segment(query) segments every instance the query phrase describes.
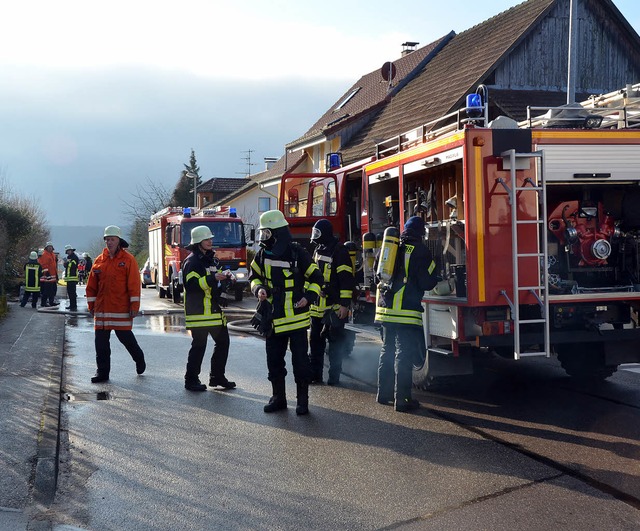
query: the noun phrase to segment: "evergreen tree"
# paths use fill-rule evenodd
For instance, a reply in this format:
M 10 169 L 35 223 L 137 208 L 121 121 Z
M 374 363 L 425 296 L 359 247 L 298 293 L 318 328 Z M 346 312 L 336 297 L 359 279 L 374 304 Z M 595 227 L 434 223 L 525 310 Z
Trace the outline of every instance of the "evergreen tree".
M 196 185 L 199 186 L 203 183 L 199 174 L 200 169 L 197 163 L 195 153 L 191 148 L 191 152 L 189 164 L 184 164 L 185 169 L 181 173 L 171 198 L 171 206 L 192 206 L 194 201 L 193 198 L 193 192 L 194 180 L 196 181 Z

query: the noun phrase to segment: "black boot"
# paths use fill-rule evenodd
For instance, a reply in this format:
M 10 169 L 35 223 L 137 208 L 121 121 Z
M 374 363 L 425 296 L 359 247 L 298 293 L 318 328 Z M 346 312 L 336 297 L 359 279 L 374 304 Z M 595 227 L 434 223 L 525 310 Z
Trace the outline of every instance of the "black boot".
M 207 387 L 206 385 L 201 383 L 199 379 L 194 379 L 196 380 L 185 380 L 185 389 L 195 392 L 201 392 L 206 391 Z
M 297 383 L 297 400 L 296 415 L 305 415 L 309 413 L 308 402 L 308 390 L 309 386 L 308 383 Z
M 270 399 L 268 404 L 264 406 L 264 412 L 267 413 L 275 412 L 281 410 L 283 410 L 287 408 L 286 392 L 285 387 L 285 382 L 284 378 L 276 381 L 272 381 L 273 396 Z

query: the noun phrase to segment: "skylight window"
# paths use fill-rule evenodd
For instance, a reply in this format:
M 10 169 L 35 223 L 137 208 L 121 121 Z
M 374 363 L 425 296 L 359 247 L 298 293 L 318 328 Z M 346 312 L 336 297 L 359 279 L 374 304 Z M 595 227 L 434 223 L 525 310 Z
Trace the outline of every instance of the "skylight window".
M 347 104 L 356 94 L 360 89 L 362 87 L 357 87 L 344 98 L 341 102 L 334 110 L 334 112 L 339 110 Z

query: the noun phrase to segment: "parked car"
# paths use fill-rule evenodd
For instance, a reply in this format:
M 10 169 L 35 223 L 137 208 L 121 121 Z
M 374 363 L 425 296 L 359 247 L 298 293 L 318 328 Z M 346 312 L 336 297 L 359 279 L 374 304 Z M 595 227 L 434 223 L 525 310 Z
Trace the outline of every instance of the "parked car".
M 154 284 L 151 277 L 150 262 L 148 258 L 144 265 L 140 270 L 141 285 L 143 289 L 149 285 Z

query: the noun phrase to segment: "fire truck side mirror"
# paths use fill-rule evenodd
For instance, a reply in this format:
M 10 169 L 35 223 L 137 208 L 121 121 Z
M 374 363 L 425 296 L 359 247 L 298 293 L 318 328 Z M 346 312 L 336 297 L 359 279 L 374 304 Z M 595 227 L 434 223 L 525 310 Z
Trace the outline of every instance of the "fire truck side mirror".
M 255 227 L 252 226 L 250 230 L 250 235 L 249 240 L 247 243 L 251 245 L 253 245 L 255 242 L 255 238 L 256 234 L 255 231 Z

